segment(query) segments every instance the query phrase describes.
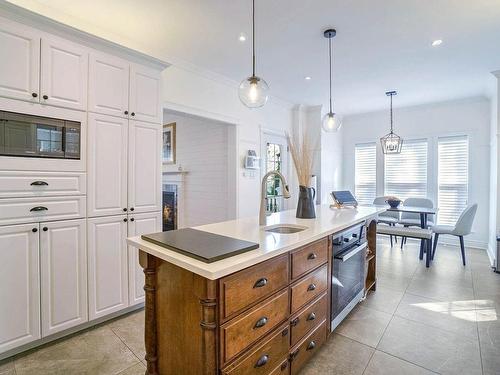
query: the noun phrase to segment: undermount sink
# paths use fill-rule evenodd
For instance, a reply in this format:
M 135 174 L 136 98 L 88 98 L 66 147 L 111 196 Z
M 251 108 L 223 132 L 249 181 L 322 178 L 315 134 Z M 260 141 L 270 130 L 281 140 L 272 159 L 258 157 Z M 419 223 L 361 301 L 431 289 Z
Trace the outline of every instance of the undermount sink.
M 278 225 L 273 225 L 265 227 L 263 231 L 282 234 L 291 234 L 303 231 L 303 230 L 307 229 L 307 227 L 298 225 L 290 224 L 276 224 Z

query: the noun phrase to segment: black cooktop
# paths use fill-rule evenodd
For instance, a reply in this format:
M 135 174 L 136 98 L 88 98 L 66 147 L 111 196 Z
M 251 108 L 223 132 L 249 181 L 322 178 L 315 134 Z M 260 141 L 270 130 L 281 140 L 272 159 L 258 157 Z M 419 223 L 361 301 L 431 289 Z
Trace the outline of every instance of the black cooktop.
M 242 253 L 251 250 L 257 249 L 259 245 L 255 243 L 215 234 L 190 228 L 142 235 L 141 238 L 145 240 L 204 262 L 210 263 Z

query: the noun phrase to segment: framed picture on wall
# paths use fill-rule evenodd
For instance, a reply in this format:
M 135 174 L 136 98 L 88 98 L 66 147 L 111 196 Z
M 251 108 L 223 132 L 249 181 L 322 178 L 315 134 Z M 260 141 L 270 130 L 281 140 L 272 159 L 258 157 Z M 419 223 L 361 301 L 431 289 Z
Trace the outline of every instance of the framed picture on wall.
M 163 125 L 163 133 L 162 154 L 162 158 L 163 164 L 175 164 L 176 160 L 176 122 Z

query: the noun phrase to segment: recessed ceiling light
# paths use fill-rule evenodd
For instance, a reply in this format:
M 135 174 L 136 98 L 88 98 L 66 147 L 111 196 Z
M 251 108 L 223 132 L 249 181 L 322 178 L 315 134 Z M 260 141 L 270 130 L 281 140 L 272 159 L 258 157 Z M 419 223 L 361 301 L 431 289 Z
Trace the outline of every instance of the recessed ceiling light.
M 238 40 L 241 42 L 245 42 L 247 39 L 247 38 L 246 34 L 242 33 L 240 33 Z
M 435 47 L 440 45 L 444 42 L 440 39 L 436 39 L 438 40 L 434 40 L 432 43 L 432 46 Z
M 307 80 L 311 80 L 311 77 L 309 76 L 307 76 L 303 79 Z

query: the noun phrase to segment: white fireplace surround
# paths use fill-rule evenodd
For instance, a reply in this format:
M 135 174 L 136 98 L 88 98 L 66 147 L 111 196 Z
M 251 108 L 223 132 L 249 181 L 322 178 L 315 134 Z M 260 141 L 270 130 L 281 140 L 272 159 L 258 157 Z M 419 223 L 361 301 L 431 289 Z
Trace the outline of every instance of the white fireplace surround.
M 180 229 L 184 227 L 184 211 L 185 181 L 185 176 L 187 172 L 183 171 L 163 171 L 162 176 L 162 189 L 165 184 L 173 185 L 177 185 L 177 229 Z

